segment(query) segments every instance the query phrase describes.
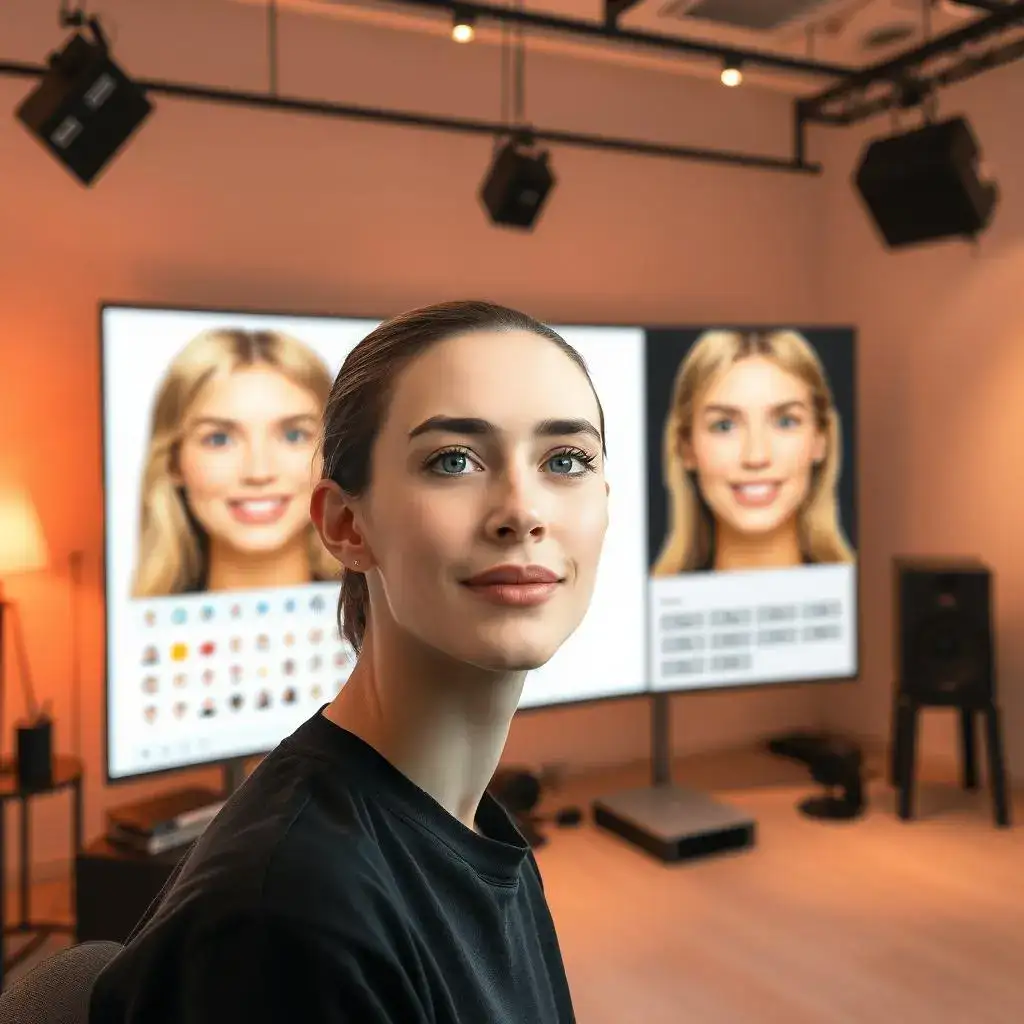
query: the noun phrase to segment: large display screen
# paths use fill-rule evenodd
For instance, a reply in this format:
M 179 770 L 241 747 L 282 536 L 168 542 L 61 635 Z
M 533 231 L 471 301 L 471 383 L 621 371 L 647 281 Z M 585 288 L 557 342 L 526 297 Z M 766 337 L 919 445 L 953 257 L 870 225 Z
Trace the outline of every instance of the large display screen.
M 101 311 L 107 634 L 106 724 L 107 778 L 114 780 L 263 753 L 274 746 L 344 686 L 355 658 L 338 631 L 336 566 L 320 545 L 307 514 L 323 402 L 345 357 L 378 320 L 215 312 L 105 305 Z M 790 327 L 589 327 L 552 325 L 584 356 L 605 409 L 611 520 L 591 607 L 582 624 L 547 665 L 528 676 L 521 705 L 525 709 L 651 692 L 846 678 L 857 674 L 854 338 L 852 330 Z
M 171 310 L 106 305 L 101 309 L 107 635 L 106 731 L 107 777 L 112 780 L 261 753 L 274 746 L 345 685 L 354 654 L 338 633 L 336 568 L 314 533 L 308 514 L 318 420 L 332 382 L 348 353 L 378 321 Z M 641 693 L 646 689 L 646 476 L 643 461 L 644 332 L 639 328 L 567 327 L 558 330 L 585 357 L 606 412 L 611 519 L 591 607 L 583 623 L 549 663 L 528 677 L 521 704 L 525 708 Z M 242 353 L 260 372 L 230 373 Z
M 649 681 L 656 691 L 846 678 L 858 673 L 858 616 L 856 558 L 854 339 L 850 329 L 715 327 L 648 330 L 645 354 L 648 489 L 649 631 Z

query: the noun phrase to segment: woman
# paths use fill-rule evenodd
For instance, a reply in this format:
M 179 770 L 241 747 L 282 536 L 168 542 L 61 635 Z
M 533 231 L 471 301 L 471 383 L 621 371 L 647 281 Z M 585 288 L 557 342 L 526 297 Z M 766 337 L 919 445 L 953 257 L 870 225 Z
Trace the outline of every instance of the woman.
M 320 417 L 333 379 L 320 357 L 300 341 L 279 332 L 221 328 L 205 331 L 192 340 L 171 363 L 156 397 L 143 481 L 139 552 L 133 589 L 134 597 L 294 585 L 332 578 L 334 567 L 309 520 L 309 502 L 313 481 L 312 465 Z
M 527 672 L 546 663 L 581 622 L 590 602 L 608 521 L 603 413 L 582 358 L 552 330 L 521 313 L 479 301 L 422 308 L 382 324 L 354 349 L 339 373 L 323 418 L 323 477 L 312 496 L 311 515 L 324 544 L 343 567 L 340 625 L 359 657 L 340 695 L 267 756 L 216 818 L 121 954 L 100 977 L 92 999 L 91 1024 L 341 1024 L 568 1024 L 575 1019 L 556 936 L 533 853 L 504 810 L 485 790 L 497 767 Z
M 696 571 L 783 568 L 804 564 L 853 562 L 853 553 L 840 525 L 836 493 L 841 461 L 840 420 L 822 367 L 813 348 L 801 334 L 787 329 L 766 332 L 716 330 L 703 333 L 679 368 L 664 437 L 664 466 L 670 498 L 670 531 L 652 572 L 655 577 Z

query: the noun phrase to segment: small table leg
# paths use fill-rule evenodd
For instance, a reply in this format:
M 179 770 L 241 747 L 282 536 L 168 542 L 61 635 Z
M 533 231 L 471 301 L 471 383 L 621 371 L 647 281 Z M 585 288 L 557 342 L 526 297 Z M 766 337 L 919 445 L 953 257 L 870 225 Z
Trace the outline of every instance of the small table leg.
M 6 944 L 5 937 L 6 913 L 6 885 L 0 882 L 0 991 L 4 990 L 5 972 Z M 0 880 L 6 880 L 6 850 L 5 833 L 6 801 L 0 801 Z
M 20 858 L 19 871 L 20 893 L 20 930 L 27 930 L 31 919 L 30 906 L 30 851 L 31 845 L 29 800 L 23 796 L 20 802 L 21 815 L 20 830 Z

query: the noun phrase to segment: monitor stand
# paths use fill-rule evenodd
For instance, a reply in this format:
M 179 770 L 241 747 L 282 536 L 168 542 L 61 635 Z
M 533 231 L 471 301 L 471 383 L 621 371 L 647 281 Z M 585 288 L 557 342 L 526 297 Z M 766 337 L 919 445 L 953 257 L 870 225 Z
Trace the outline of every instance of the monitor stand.
M 686 861 L 715 854 L 751 848 L 756 844 L 756 821 L 738 809 L 716 801 L 703 793 L 674 786 L 671 781 L 671 762 L 669 730 L 669 694 L 657 693 L 652 697 L 653 785 L 601 797 L 592 802 L 594 822 L 597 826 L 613 833 L 665 862 Z
M 222 768 L 222 784 L 223 798 L 228 799 L 240 787 L 247 777 L 246 767 L 247 759 L 242 758 L 223 761 Z

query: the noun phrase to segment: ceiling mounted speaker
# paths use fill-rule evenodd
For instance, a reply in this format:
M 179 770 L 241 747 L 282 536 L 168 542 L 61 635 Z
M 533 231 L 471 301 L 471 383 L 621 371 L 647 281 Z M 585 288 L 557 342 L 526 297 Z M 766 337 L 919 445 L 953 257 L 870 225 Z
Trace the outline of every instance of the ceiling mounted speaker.
M 866 147 L 854 178 L 854 184 L 887 245 L 896 248 L 954 238 L 975 238 L 989 225 L 999 199 L 998 185 L 980 177 L 978 143 L 967 121 L 960 117 L 924 126 L 914 131 L 875 140 Z

